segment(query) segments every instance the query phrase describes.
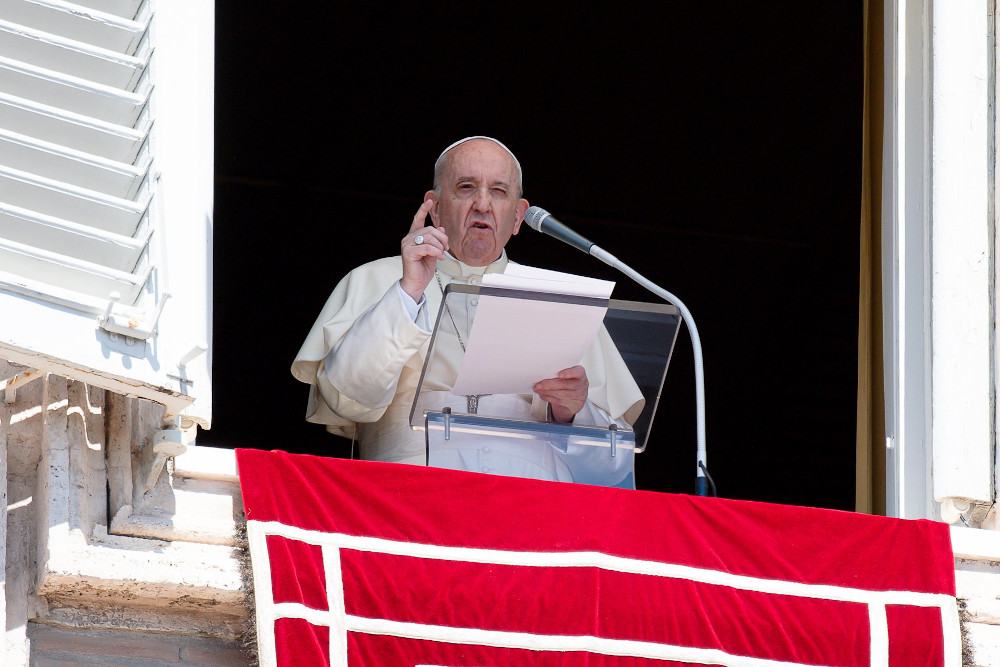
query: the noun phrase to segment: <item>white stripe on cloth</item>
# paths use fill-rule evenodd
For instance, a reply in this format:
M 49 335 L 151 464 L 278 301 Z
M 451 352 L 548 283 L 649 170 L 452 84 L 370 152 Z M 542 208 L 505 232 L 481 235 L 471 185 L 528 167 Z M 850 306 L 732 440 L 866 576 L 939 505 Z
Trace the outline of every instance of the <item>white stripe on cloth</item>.
M 870 654 L 870 667 L 889 667 L 889 634 L 886 608 L 884 604 L 868 604 L 870 639 L 871 643 Z
M 327 602 L 332 618 L 330 625 L 329 642 L 329 652 L 331 664 L 347 664 L 348 652 L 345 596 L 340 555 L 340 549 L 332 546 L 322 546 L 322 552 L 327 594 Z
M 447 546 L 396 541 L 371 537 L 311 531 L 276 522 L 261 523 L 267 534 L 278 535 L 311 544 L 393 555 L 488 564 L 543 567 L 591 567 L 617 572 L 664 577 L 725 586 L 748 591 L 869 604 L 887 604 L 938 607 L 955 601 L 953 597 L 943 594 L 908 591 L 873 591 L 830 585 L 761 578 L 662 562 L 623 557 L 588 551 L 542 552 L 500 550 Z
M 272 579 L 266 540 L 268 533 L 266 527 L 254 521 L 247 521 L 247 535 L 251 558 L 258 646 L 258 660 L 260 667 L 277 667 L 276 647 L 273 626 L 274 621 L 277 617 L 274 607 L 271 583 Z

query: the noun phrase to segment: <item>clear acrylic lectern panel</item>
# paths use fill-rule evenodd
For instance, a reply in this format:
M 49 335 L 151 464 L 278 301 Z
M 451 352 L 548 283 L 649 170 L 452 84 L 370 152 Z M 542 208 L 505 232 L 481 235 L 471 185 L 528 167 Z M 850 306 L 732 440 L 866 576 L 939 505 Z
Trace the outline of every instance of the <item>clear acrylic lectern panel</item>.
M 455 415 L 445 412 L 427 412 L 425 418 L 428 466 L 484 472 L 526 478 L 566 481 L 605 486 L 634 488 L 635 433 L 628 431 L 537 422 L 526 422 L 464 414 Z
M 645 449 L 681 320 L 674 306 L 487 287 L 448 285 L 432 336 L 409 420 L 413 429 L 425 431 L 429 465 L 502 474 L 634 488 L 634 456 Z M 643 412 L 631 424 L 621 420 L 611 429 L 608 423 L 564 425 L 547 421 L 543 403 L 530 393 L 530 383 L 523 393 L 466 395 L 454 391 L 480 301 L 483 296 L 519 301 L 504 303 L 514 310 L 559 321 L 572 311 L 578 314 L 581 308 L 599 308 L 604 314 L 601 336 L 610 336 L 612 357 L 617 354 L 644 398 Z M 508 348 L 496 350 L 497 358 L 512 363 L 522 347 L 534 344 L 530 337 L 514 335 Z M 534 381 L 552 376 L 547 373 Z

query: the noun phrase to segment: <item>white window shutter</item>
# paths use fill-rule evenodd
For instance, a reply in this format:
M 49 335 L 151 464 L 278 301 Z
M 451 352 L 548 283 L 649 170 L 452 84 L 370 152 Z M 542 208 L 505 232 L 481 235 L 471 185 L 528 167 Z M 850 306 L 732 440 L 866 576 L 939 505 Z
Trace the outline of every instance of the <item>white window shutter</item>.
M 996 51 L 990 45 L 993 17 L 988 2 L 931 3 L 933 33 L 932 56 L 933 103 L 930 147 L 933 156 L 931 186 L 931 341 L 933 480 L 934 499 L 944 505 L 943 515 L 954 517 L 956 508 L 972 508 L 972 516 L 984 516 L 994 502 L 994 362 L 994 280 L 993 274 L 994 212 L 992 109 L 995 92 L 989 82 Z
M 123 394 L 138 396 L 166 404 L 169 414 L 183 413 L 206 427 L 210 425 L 211 239 L 213 193 L 214 4 L 201 0 L 6 0 L 0 3 L 0 357 L 35 368 L 64 375 Z

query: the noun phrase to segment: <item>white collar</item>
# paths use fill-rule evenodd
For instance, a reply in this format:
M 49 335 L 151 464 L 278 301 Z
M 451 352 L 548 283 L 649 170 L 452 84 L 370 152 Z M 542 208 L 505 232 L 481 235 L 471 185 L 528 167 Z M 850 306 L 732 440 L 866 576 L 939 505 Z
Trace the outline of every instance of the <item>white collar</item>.
M 508 261 L 505 250 L 503 250 L 500 257 L 493 262 L 485 266 L 470 266 L 460 261 L 448 252 L 445 253 L 445 258 L 437 262 L 437 269 L 444 274 L 452 278 L 464 279 L 473 275 L 482 275 L 485 273 L 502 273 L 505 271 Z

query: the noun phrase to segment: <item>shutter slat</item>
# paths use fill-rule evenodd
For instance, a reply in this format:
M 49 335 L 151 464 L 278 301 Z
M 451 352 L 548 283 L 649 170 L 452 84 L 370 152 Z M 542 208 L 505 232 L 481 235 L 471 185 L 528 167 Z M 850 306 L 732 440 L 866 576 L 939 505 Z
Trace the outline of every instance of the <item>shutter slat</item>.
M 0 237 L 29 246 L 46 249 L 59 254 L 123 271 L 134 270 L 146 248 L 150 232 L 149 224 L 142 224 L 136 237 L 124 236 L 9 205 L 0 202 Z
M 126 91 L 0 56 L 0 89 L 6 93 L 96 118 L 107 122 L 128 126 L 134 126 L 147 101 L 147 94 Z
M 75 5 L 92 9 L 109 14 L 131 19 L 138 20 L 138 16 L 145 0 L 76 0 Z
M 135 299 L 146 277 L 144 273 L 138 274 L 115 270 L 108 267 L 75 259 L 8 240 L 0 239 L 0 264 L 5 271 L 36 282 L 58 285 L 73 285 L 75 290 L 99 297 L 106 297 L 112 292 L 117 292 L 130 301 Z
M 5 0 L 0 6 L 0 19 L 84 42 L 94 46 L 133 56 L 147 28 L 148 22 L 139 22 L 60 0 Z
M 133 163 L 147 138 L 147 124 L 140 119 L 138 129 L 105 122 L 97 119 L 0 92 L 0 126 L 24 135 L 37 138 L 119 162 Z
M 16 24 L 0 20 L 0 51 L 10 58 L 72 76 L 123 90 L 131 90 L 139 79 L 146 65 L 146 59 L 119 53 Z
M 0 165 L 0 200 L 11 205 L 55 217 L 69 219 L 84 225 L 131 237 L 136 231 L 140 221 L 148 206 L 149 198 L 148 193 L 137 201 L 119 198 L 56 181 Z
M 0 128 L 0 164 L 23 171 L 48 177 L 73 185 L 121 198 L 130 198 L 138 189 L 145 175 L 147 165 L 136 166 L 109 160 L 27 137 Z

